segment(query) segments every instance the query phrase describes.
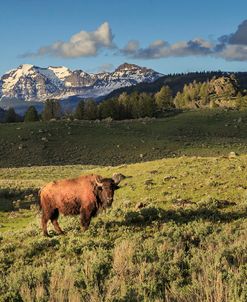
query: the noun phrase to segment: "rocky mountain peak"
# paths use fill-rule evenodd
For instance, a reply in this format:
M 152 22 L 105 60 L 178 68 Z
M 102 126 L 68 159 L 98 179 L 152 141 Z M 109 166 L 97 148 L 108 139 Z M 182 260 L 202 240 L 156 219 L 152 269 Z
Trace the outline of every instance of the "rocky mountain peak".
M 155 72 L 151 69 L 149 69 L 145 67 L 141 67 L 135 64 L 124 63 L 122 64 L 116 68 L 115 72 L 123 72 L 121 71 L 127 72 L 125 71 L 132 72 L 137 72 L 135 71 L 144 72 L 150 71 Z
M 130 70 L 135 69 L 139 69 L 143 68 L 139 66 L 134 64 L 130 64 L 125 62 L 125 63 L 122 64 L 117 67 L 115 71 Z
M 123 63 L 115 71 L 96 74 L 90 74 L 81 70 L 77 70 L 73 71 L 66 67 L 62 66 L 51 66 L 47 68 L 43 68 L 29 64 L 20 65 L 19 67 L 8 72 L 0 78 L 0 97 L 8 97 L 26 101 L 43 101 L 49 98 L 66 98 L 71 96 L 90 97 L 97 97 L 105 95 L 119 88 L 135 85 L 142 82 L 151 82 L 163 75 L 151 70 L 134 64 Z

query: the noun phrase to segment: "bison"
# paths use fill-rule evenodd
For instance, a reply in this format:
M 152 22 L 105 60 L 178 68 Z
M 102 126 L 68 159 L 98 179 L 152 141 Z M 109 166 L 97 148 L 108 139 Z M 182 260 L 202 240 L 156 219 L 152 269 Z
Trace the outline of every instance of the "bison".
M 91 174 L 93 175 L 82 176 L 72 179 L 67 179 L 56 181 L 49 183 L 41 189 L 39 194 L 40 198 L 40 205 L 42 212 L 42 227 L 44 236 L 48 236 L 47 228 L 47 224 L 50 219 L 56 231 L 60 234 L 64 234 L 58 223 L 59 212 L 65 215 L 73 215 L 80 214 L 80 220 L 82 228 L 86 230 L 89 226 L 91 218 L 99 213 L 100 210 L 111 206 L 113 201 L 114 193 L 119 187 L 118 185 L 123 178 L 126 178 L 121 174 L 114 174 L 112 178 L 104 178 L 99 175 Z

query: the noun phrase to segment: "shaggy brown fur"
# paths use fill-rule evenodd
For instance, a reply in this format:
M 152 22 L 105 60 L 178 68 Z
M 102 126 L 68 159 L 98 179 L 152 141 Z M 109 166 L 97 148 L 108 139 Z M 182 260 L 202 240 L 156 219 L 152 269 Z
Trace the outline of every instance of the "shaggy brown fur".
M 100 175 L 91 175 L 83 176 L 73 179 L 66 179 L 49 183 L 40 190 L 40 204 L 42 211 L 42 227 L 44 236 L 48 236 L 47 228 L 47 224 L 50 219 L 56 231 L 61 235 L 63 232 L 58 223 L 59 212 L 65 215 L 73 215 L 80 214 L 81 226 L 86 230 L 90 223 L 91 218 L 97 214 L 100 209 L 111 206 L 113 199 L 115 190 L 119 188 L 117 185 L 120 181 L 114 180 L 110 178 L 102 178 Z

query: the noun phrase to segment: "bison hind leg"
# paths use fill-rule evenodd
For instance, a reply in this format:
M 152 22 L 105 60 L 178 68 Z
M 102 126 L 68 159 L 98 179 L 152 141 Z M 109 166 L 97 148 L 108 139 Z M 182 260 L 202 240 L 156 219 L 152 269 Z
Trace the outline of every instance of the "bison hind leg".
M 59 212 L 57 208 L 52 212 L 50 219 L 55 229 L 58 234 L 64 234 L 63 230 L 60 227 L 58 223 Z
M 43 210 L 41 221 L 42 223 L 42 227 L 44 236 L 49 236 L 48 233 L 47 228 L 47 224 L 49 219 Z

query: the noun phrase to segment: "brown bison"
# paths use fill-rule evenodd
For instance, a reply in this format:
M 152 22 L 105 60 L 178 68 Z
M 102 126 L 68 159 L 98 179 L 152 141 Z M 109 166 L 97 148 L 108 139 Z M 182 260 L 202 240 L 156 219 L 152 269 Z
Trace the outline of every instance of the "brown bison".
M 101 176 L 92 174 L 93 175 L 82 176 L 72 179 L 66 179 L 52 182 L 43 187 L 40 191 L 40 204 L 42 211 L 42 227 L 44 236 L 48 236 L 47 228 L 47 224 L 50 219 L 55 229 L 60 234 L 64 234 L 58 223 L 59 212 L 65 215 L 73 215 L 80 214 L 81 226 L 86 230 L 90 223 L 91 218 L 97 214 L 100 210 L 111 206 L 113 199 L 115 190 L 119 188 L 118 185 L 123 178 L 126 178 L 121 174 L 116 174 L 111 178 L 102 178 Z

